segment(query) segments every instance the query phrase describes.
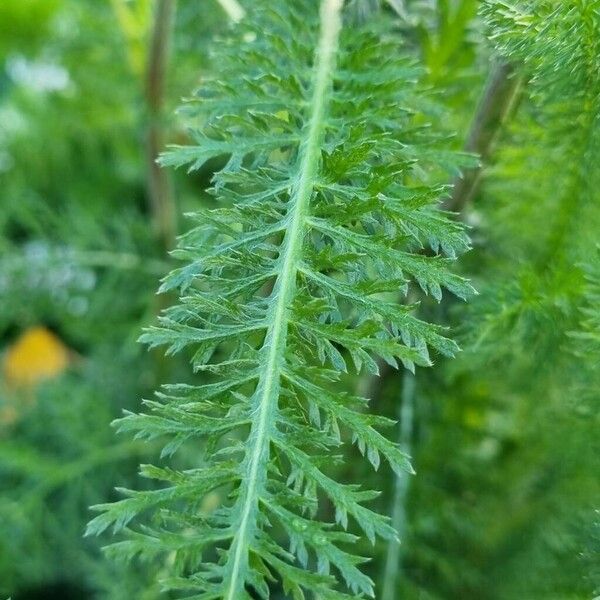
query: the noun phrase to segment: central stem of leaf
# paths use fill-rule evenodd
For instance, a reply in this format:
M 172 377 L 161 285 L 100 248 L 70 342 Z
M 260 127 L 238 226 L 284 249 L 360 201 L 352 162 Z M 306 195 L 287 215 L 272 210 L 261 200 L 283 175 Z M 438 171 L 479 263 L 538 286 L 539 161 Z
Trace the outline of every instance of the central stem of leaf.
M 313 89 L 305 135 L 300 147 L 297 176 L 290 197 L 286 231 L 280 252 L 278 274 L 270 299 L 268 318 L 269 324 L 261 352 L 264 361 L 253 400 L 254 420 L 247 443 L 247 451 L 243 466 L 244 475 L 237 502 L 233 509 L 237 513 L 236 528 L 227 563 L 228 583 L 227 600 L 238 600 L 243 597 L 245 577 L 248 567 L 249 547 L 258 529 L 259 500 L 265 489 L 271 441 L 276 425 L 281 382 L 281 372 L 284 364 L 291 304 L 296 291 L 296 283 L 310 203 L 319 167 L 322 141 L 325 128 L 325 115 L 333 78 L 339 34 L 341 29 L 341 11 L 344 0 L 323 0 L 321 6 L 321 33 L 315 60 Z

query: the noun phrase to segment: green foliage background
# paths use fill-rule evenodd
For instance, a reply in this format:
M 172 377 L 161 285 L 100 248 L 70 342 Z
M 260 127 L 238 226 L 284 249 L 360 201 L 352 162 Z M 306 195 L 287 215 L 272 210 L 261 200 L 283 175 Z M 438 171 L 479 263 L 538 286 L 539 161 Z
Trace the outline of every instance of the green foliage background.
M 585 600 L 600 594 L 600 454 L 598 428 L 600 376 L 600 237 L 599 156 L 600 90 L 599 7 L 596 1 L 485 2 L 449 0 L 378 3 L 358 0 L 350 4 L 363 17 L 377 8 L 397 23 L 394 31 L 426 72 L 420 84 L 444 121 L 444 131 L 458 131 L 449 145 L 462 149 L 489 75 L 500 55 L 510 58 L 523 82 L 487 160 L 477 192 L 463 211 L 475 245 L 457 266 L 481 294 L 467 304 L 447 300 L 439 306 L 424 299 L 421 311 L 430 321 L 449 324 L 464 351 L 453 362 L 436 355 L 434 368 L 416 372 L 411 452 L 417 475 L 408 479 L 393 599 Z M 152 599 L 162 597 L 156 580 L 171 573 L 169 559 L 158 566 L 109 562 L 99 551 L 106 539 L 83 537 L 90 505 L 117 500 L 116 487 L 143 489 L 153 485 L 137 475 L 138 465 L 156 460 L 158 446 L 115 435 L 109 423 L 165 382 L 193 382 L 187 354 L 167 358 L 136 343 L 141 331 L 171 299 L 156 298 L 157 281 L 174 266 L 156 230 L 148 195 L 144 151 L 151 119 L 145 97 L 145 65 L 154 5 L 150 0 L 3 0 L 0 4 L 0 346 L 5 352 L 22 331 L 40 324 L 52 329 L 77 356 L 66 374 L 40 384 L 15 423 L 0 426 L 0 595 L 14 598 Z M 209 52 L 232 24 L 218 2 L 178 0 L 161 125 L 168 143 L 189 143 L 185 126 L 193 116 L 174 117 L 179 101 L 220 65 Z M 191 176 L 172 172 L 178 215 L 212 205 L 205 191 L 220 162 L 216 159 Z M 348 449 L 350 461 L 339 472 L 346 481 L 360 481 L 384 492 L 375 504 L 382 513 L 393 513 L 394 476 L 386 466 L 374 474 Z M 358 390 L 376 386 L 373 411 L 397 419 L 407 375 L 391 371 L 379 383 L 355 381 Z M 366 568 L 381 590 L 388 545 L 382 541 L 359 550 L 375 558 Z M 15 392 L 0 380 L 0 406 L 15 402 Z M 571 22 L 576 10 L 588 11 L 587 20 Z M 195 464 L 193 454 L 177 457 L 181 465 Z M 179 233 L 191 227 L 181 218 Z

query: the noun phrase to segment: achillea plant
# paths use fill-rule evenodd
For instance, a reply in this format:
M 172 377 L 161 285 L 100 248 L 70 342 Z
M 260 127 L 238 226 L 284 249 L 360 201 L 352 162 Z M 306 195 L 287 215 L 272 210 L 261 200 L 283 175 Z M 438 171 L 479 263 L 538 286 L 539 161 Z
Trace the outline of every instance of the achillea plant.
M 383 25 L 346 23 L 341 0 L 322 0 L 320 11 L 313 1 L 263 3 L 237 28 L 239 35 L 218 48 L 219 78 L 204 82 L 191 106 L 202 126 L 192 132 L 196 145 L 174 148 L 163 157 L 163 164 L 197 169 L 216 156 L 229 155 L 227 165 L 215 175 L 213 192 L 219 207 L 196 213 L 197 227 L 182 237 L 176 256 L 187 263 L 165 278 L 161 291 L 180 290 L 180 303 L 164 312 L 158 326 L 149 328 L 141 339 L 152 346 L 166 345 L 169 354 L 191 348 L 198 385 L 169 385 L 148 402 L 146 414 L 128 414 L 117 422 L 118 429 L 146 439 L 165 439 L 164 457 L 186 445 L 195 448 L 197 467 L 185 471 L 143 465 L 142 475 L 168 483 L 160 490 L 140 492 L 124 490 L 125 500 L 95 507 L 101 513 L 89 524 L 88 534 L 127 530 L 127 539 L 111 546 L 113 554 L 152 560 L 167 555 L 175 558 L 175 574 L 163 583 L 166 589 L 182 590 L 197 600 L 268 598 L 276 585 L 295 600 L 308 596 L 329 600 L 374 596 L 373 582 L 358 569 L 366 559 L 351 553 L 357 530 L 370 539 L 396 537 L 388 519 L 367 507 L 378 492 L 332 478 L 340 445 L 349 437 L 377 470 L 382 457 L 397 472 L 412 469 L 405 455 L 379 431 L 392 423 L 366 411 L 367 401 L 343 391 L 343 380 L 349 368 L 376 374 L 379 360 L 409 368 L 430 364 L 429 349 L 451 356 L 457 348 L 438 326 L 417 319 L 411 306 L 396 302 L 413 282 L 439 301 L 443 288 L 463 298 L 473 291 L 466 281 L 450 272 L 450 262 L 469 247 L 463 228 L 437 208 L 447 188 L 430 184 L 430 172 L 441 167 L 456 171 L 463 158 L 445 151 L 442 141 L 426 125 L 416 84 L 419 72 Z M 316 512 L 325 504 L 332 506 L 336 522 L 326 522 Z M 217 492 L 221 504 L 213 511 L 203 499 Z

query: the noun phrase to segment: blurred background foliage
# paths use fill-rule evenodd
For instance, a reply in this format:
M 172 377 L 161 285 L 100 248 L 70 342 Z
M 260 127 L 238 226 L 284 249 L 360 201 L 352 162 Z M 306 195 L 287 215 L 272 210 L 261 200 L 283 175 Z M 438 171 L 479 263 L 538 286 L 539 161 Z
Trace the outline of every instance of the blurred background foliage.
M 115 436 L 109 423 L 165 381 L 185 382 L 191 376 L 184 356 L 166 359 L 139 346 L 135 339 L 167 301 L 156 297 L 157 282 L 170 266 L 167 214 L 152 202 L 149 138 L 154 130 L 164 143 L 186 141 L 186 130 L 173 111 L 211 69 L 210 46 L 243 15 L 236 2 L 178 0 L 174 16 L 163 95 L 153 98 L 150 75 L 156 0 L 1 0 L 0 17 L 0 595 L 23 600 L 34 598 L 158 599 L 156 570 L 139 565 L 114 564 L 102 557 L 98 540 L 81 537 L 92 505 L 116 499 L 115 486 L 140 488 L 137 466 L 155 453 L 151 445 Z M 451 118 L 444 126 L 459 132 L 452 144 L 489 155 L 467 205 L 453 205 L 471 226 L 475 249 L 460 263 L 481 294 L 469 305 L 422 306 L 436 321 L 449 323 L 462 339 L 463 355 L 412 377 L 390 372 L 379 382 L 356 382 L 371 393 L 379 411 L 402 420 L 399 441 L 410 447 L 418 475 L 398 483 L 384 470 L 375 476 L 355 463 L 348 479 L 376 478 L 381 509 L 394 515 L 404 540 L 400 548 L 379 547 L 370 569 L 386 599 L 584 600 L 600 593 L 598 393 L 600 386 L 600 255 L 594 251 L 600 214 L 595 146 L 588 144 L 581 154 L 581 137 L 598 125 L 566 111 L 539 68 L 532 80 L 525 70 L 489 148 L 469 148 L 474 116 L 499 60 L 487 39 L 477 0 L 353 1 L 361 16 L 379 6 L 398 22 L 397 32 L 428 70 L 423 85 Z M 206 203 L 211 168 L 189 177 L 182 173 L 161 174 L 179 233 L 187 228 L 180 215 Z M 395 551 L 392 578 L 385 558 Z M 573 172 L 588 160 L 584 178 Z

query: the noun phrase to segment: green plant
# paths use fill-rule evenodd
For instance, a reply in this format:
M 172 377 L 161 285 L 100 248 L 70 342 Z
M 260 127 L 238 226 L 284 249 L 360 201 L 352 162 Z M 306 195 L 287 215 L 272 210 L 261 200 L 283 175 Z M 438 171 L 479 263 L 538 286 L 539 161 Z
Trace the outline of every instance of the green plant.
M 432 476 L 414 478 L 408 504 L 405 570 L 398 592 L 409 597 L 429 594 L 444 598 L 548 598 L 589 598 L 597 587 L 593 534 L 598 503 L 598 445 L 595 440 L 598 421 L 598 361 L 594 352 L 593 289 L 586 280 L 587 265 L 595 261 L 600 209 L 598 190 L 598 129 L 600 4 L 596 2 L 506 2 L 490 0 L 481 4 L 487 32 L 502 60 L 513 64 L 514 76 L 524 77 L 525 85 L 507 127 L 499 135 L 480 189 L 466 213 L 476 223 L 475 248 L 462 263 L 474 279 L 480 295 L 466 306 L 458 306 L 447 316 L 463 330 L 461 358 L 435 373 L 440 379 L 420 377 L 415 428 L 420 435 L 413 451 L 416 470 Z M 459 557 L 448 549 L 463 548 Z M 581 307 L 586 307 L 583 327 Z
M 257 389 L 267 367 L 265 342 L 282 286 L 291 215 L 298 214 L 298 176 L 314 108 L 315 55 L 321 28 L 316 0 L 176 2 L 172 0 L 3 0 L 0 11 L 0 597 L 146 600 L 240 596 L 277 599 L 342 597 L 414 600 L 588 600 L 600 593 L 598 514 L 600 347 L 598 232 L 600 228 L 600 1 L 594 0 L 347 0 L 315 145 L 314 162 L 295 277 L 289 275 L 286 336 L 279 393 L 261 397 Z M 182 266 L 165 280 L 165 295 L 155 298 L 156 281 L 176 263 L 165 255 L 187 210 L 195 221 L 174 254 Z M 90 531 L 117 528 L 109 562 L 99 552 L 108 535 L 81 537 L 92 503 L 105 505 Z M 179 296 L 144 339 L 179 350 L 173 357 L 135 343 L 139 330 Z M 450 270 L 470 278 L 480 294 L 466 303 L 434 286 L 464 285 Z M 191 173 L 159 168 L 153 158 L 171 143 L 182 144 L 162 160 L 192 166 Z M 125 410 L 146 412 L 126 415 L 119 426 L 146 440 L 114 435 L 107 424 Z M 171 109 L 199 78 L 201 88 L 176 119 Z M 270 405 L 275 419 L 265 421 L 263 455 L 257 442 L 260 408 Z M 450 263 L 467 245 L 457 220 L 469 223 L 473 250 Z M 351 511 L 382 533 L 372 544 Z M 162 382 L 172 382 L 142 409 L 133 408 Z M 432 368 L 396 369 L 386 363 L 425 364 L 431 351 Z M 236 548 L 240 566 L 236 589 L 231 577 Z M 479 154 L 479 162 L 454 152 L 460 148 Z M 258 478 L 248 479 L 252 456 Z M 249 539 L 247 565 L 242 537 Z
M 166 311 L 141 339 L 152 346 L 166 345 L 170 354 L 190 348 L 194 370 L 200 373 L 198 385 L 169 385 L 147 404 L 149 414 L 129 414 L 117 422 L 118 429 L 147 439 L 166 438 L 162 456 L 172 455 L 182 446 L 194 448 L 195 465 L 187 470 L 142 466 L 142 475 L 170 484 L 150 492 L 123 491 L 125 500 L 94 507 L 102 513 L 89 524 L 88 534 L 97 534 L 112 526 L 119 532 L 149 511 L 154 515 L 153 525 L 134 526 L 126 540 L 113 545 L 110 553 L 148 559 L 171 554 L 179 574 L 165 581 L 165 588 L 188 591 L 195 598 L 250 599 L 251 591 L 267 598 L 274 580 L 295 598 L 304 598 L 304 589 L 320 599 L 350 598 L 338 588 L 338 580 L 353 594 L 373 595 L 373 582 L 357 568 L 365 559 L 350 552 L 356 537 L 347 531 L 350 517 L 369 540 L 396 536 L 387 519 L 364 505 L 378 493 L 330 478 L 328 466 L 338 463 L 337 449 L 349 435 L 377 470 L 382 455 L 396 472 L 411 468 L 404 453 L 378 431 L 393 422 L 365 412 L 366 401 L 343 390 L 343 375 L 352 363 L 358 372 L 377 373 L 377 359 L 409 368 L 430 364 L 429 349 L 451 356 L 458 349 L 439 327 L 415 318 L 412 306 L 396 302 L 413 282 L 440 301 L 443 287 L 463 298 L 473 292 L 470 284 L 450 271 L 450 262 L 469 247 L 462 227 L 437 207 L 448 187 L 432 183 L 441 168 L 453 173 L 469 159 L 447 151 L 443 137 L 428 128 L 416 82 L 420 74 L 381 21 L 364 27 L 343 21 L 341 0 L 323 0 L 319 19 L 313 2 L 283 3 L 257 9 L 234 40 L 219 45 L 220 78 L 204 83 L 190 111 L 203 127 L 191 131 L 197 145 L 172 149 L 161 161 L 166 165 L 201 167 L 210 159 L 228 154 L 227 165 L 214 177 L 214 193 L 222 206 L 196 213 L 197 227 L 181 238 L 177 256 L 189 263 L 166 277 L 161 291 L 181 290 L 180 304 Z M 333 519 L 327 519 L 328 505 L 334 509 Z

